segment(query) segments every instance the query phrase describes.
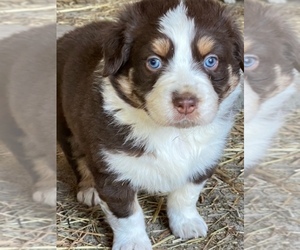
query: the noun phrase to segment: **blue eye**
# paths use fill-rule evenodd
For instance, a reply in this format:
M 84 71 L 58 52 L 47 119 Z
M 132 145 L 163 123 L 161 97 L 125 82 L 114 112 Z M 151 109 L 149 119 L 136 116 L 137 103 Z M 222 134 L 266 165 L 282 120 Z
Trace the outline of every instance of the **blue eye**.
M 218 64 L 219 60 L 218 62 L 218 57 L 215 55 L 208 55 L 204 60 L 204 67 L 209 68 L 207 69 L 213 70 L 217 68 Z
M 148 69 L 152 70 L 156 70 L 162 67 L 162 63 L 160 59 L 157 57 L 149 57 L 147 60 L 147 65 Z
M 244 66 L 246 70 L 252 70 L 256 69 L 259 64 L 259 60 L 257 56 L 253 55 L 245 55 L 244 58 Z

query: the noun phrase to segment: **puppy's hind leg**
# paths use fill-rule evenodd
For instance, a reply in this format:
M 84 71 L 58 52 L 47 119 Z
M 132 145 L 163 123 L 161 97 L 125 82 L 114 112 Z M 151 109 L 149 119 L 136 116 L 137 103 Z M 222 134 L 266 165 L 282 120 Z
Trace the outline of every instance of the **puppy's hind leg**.
M 34 188 L 33 194 L 32 196 L 34 201 L 41 203 L 46 204 L 53 207 L 56 206 L 56 170 L 50 167 L 48 162 L 43 158 L 39 158 L 34 160 L 35 168 L 34 166 L 35 172 L 39 174 L 39 180 L 35 183 Z
M 78 168 L 78 170 L 80 174 L 80 180 L 78 186 L 79 186 L 79 190 L 77 194 L 77 200 L 89 206 L 93 206 L 101 204 L 100 203 L 100 199 L 97 191 L 95 187 L 95 182 L 91 172 L 88 168 L 84 157 L 82 157 L 77 160 Z
M 71 131 L 68 127 L 65 119 L 60 108 L 57 111 L 57 138 L 60 145 L 68 162 L 72 169 L 75 175 L 77 180 L 77 184 L 79 185 L 79 190 L 77 194 L 77 200 L 89 206 L 98 205 L 100 200 L 97 192 L 94 187 L 95 187 L 93 177 L 89 169 L 87 168 L 84 155 L 81 151 L 79 146 L 74 137 Z

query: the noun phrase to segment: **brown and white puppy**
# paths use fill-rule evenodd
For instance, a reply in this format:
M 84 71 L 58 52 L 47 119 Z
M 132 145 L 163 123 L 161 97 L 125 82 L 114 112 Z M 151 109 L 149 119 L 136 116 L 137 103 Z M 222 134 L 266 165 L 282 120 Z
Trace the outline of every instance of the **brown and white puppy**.
M 283 109 L 284 105 L 295 92 L 295 78 L 296 70 L 300 71 L 300 56 L 299 52 L 300 44 L 291 22 L 292 16 L 283 8 L 253 0 L 247 0 L 245 3 L 245 22 L 244 26 L 245 30 L 245 56 L 245 82 L 244 86 L 245 108 L 245 139 L 244 143 L 245 149 L 245 168 L 246 174 L 253 167 L 262 160 L 275 134 L 282 125 L 284 121 L 284 114 Z
M 79 182 L 78 200 L 90 205 L 97 204 L 101 205 L 114 232 L 113 249 L 151 249 L 151 243 L 146 233 L 143 213 L 137 199 L 137 191 L 144 190 L 152 193 L 161 192 L 168 192 L 167 211 L 173 234 L 185 239 L 207 235 L 208 227 L 196 209 L 196 203 L 207 178 L 211 176 L 221 155 L 234 119 L 233 105 L 240 93 L 240 70 L 243 65 L 243 41 L 238 26 L 233 19 L 230 9 L 217 1 L 200 0 L 145 0 L 126 7 L 120 14 L 116 22 L 98 22 L 90 24 L 67 34 L 58 41 L 58 140 L 70 164 L 77 174 Z

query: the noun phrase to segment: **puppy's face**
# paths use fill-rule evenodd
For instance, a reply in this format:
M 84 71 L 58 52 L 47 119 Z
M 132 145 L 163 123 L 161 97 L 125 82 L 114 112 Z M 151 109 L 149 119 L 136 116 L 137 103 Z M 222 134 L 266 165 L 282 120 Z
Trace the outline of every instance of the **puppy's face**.
M 187 127 L 211 123 L 218 111 L 219 106 L 237 86 L 239 81 L 239 73 L 242 60 L 243 43 L 237 25 L 230 19 L 230 12 L 222 5 L 213 1 L 186 1 L 184 4 L 175 0 L 169 0 L 163 2 L 159 1 L 144 2 L 127 9 L 115 26 L 119 34 L 113 33 L 116 45 L 114 49 L 106 42 L 108 46 L 104 52 L 105 56 L 105 64 L 104 75 L 109 75 L 112 83 L 121 98 L 134 107 L 144 109 L 151 118 L 159 124 L 164 126 Z M 116 53 L 107 52 L 108 50 L 118 52 Z
M 290 25 L 288 21 L 288 16 L 284 18 L 284 12 L 275 6 L 265 5 L 256 1 L 245 1 L 245 45 L 244 49 L 245 83 L 245 122 L 249 121 L 254 118 L 263 103 L 282 92 L 293 82 L 294 76 L 293 69 L 300 69 L 298 49 L 299 49 L 299 44 L 294 32 L 290 29 Z

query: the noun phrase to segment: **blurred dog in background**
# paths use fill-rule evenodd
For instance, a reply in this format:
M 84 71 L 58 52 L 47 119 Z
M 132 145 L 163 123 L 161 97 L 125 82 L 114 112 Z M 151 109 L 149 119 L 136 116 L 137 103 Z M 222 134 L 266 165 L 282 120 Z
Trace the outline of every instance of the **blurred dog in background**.
M 300 45 L 299 38 L 293 24 L 293 15 L 283 6 L 266 4 L 262 2 L 254 0 L 245 0 L 245 6 L 244 56 L 245 72 L 244 90 L 245 104 L 245 127 L 244 131 L 245 135 L 244 141 L 245 153 L 245 169 L 246 173 L 260 162 L 264 156 L 278 130 L 282 125 L 284 121 L 284 108 L 286 103 L 296 91 L 295 79 L 297 71 L 300 71 L 300 55 L 299 51 Z
M 34 183 L 33 192 L 33 199 L 38 202 L 52 206 L 56 206 L 56 101 L 56 67 L 56 25 L 48 25 L 15 34 L 0 41 L 0 121 L 0 140 L 13 154 L 18 161 L 27 171 L 31 176 Z M 15 175 L 21 175 L 16 169 Z

